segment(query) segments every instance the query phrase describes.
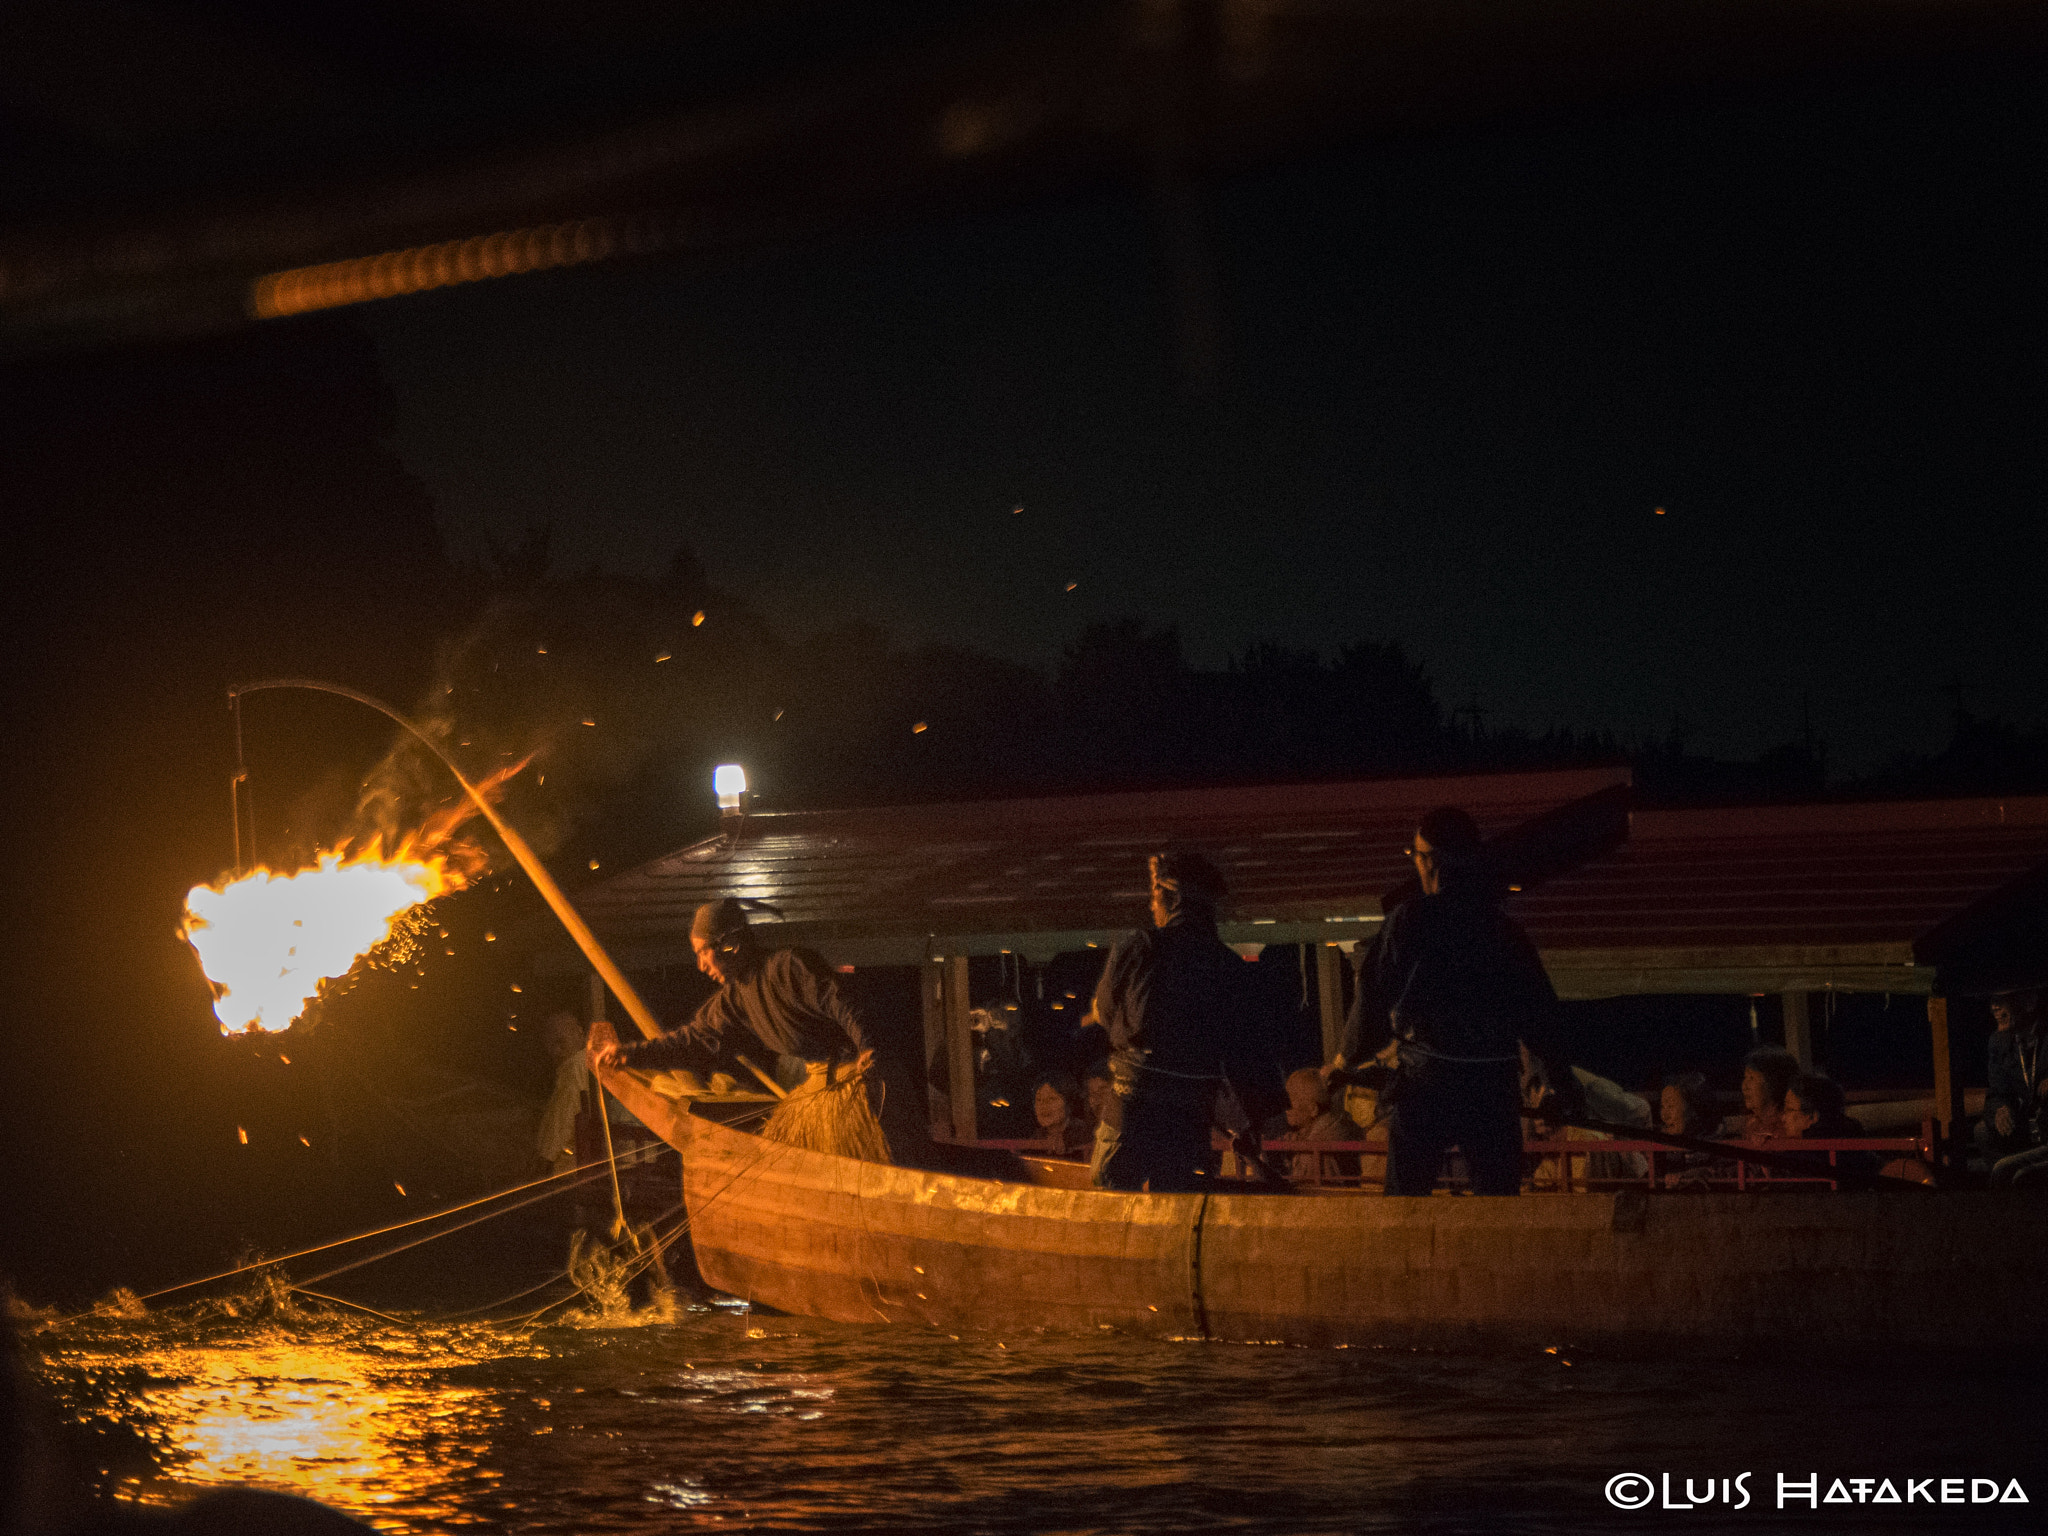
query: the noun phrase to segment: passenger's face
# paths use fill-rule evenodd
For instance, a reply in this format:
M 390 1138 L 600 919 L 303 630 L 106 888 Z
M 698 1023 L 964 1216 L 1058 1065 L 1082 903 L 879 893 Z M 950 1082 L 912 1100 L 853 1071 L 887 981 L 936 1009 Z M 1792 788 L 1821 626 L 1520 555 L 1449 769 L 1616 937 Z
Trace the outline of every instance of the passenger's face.
M 1996 1001 L 1991 1004 L 1991 1014 L 1996 1028 L 2001 1031 L 2008 1031 L 2014 1028 L 2014 1014 L 2009 1004 L 2001 1001 Z
M 1049 1083 L 1038 1086 L 1034 1098 L 1034 1109 L 1037 1122 L 1041 1127 L 1049 1129 L 1063 1124 L 1067 1118 L 1067 1104 L 1064 1096 Z
M 692 945 L 700 971 L 714 981 L 721 984 L 727 979 L 716 950 L 708 940 L 692 936 Z
M 1356 1126 L 1369 1127 L 1377 1120 L 1378 1095 L 1371 1090 L 1354 1085 L 1347 1087 L 1344 1099 L 1344 1110 Z
M 1818 1114 L 1801 1101 L 1796 1093 L 1788 1091 L 1781 1106 L 1781 1123 L 1787 1136 L 1801 1136 L 1818 1121 Z
M 1668 1134 L 1685 1134 L 1687 1130 L 1686 1117 L 1686 1105 L 1683 1093 L 1675 1086 L 1666 1086 L 1662 1091 L 1660 1103 L 1660 1120 L 1662 1129 Z
M 1086 1085 L 1088 1103 L 1091 1111 L 1099 1120 L 1107 1114 L 1108 1103 L 1113 1094 L 1111 1083 L 1107 1079 L 1099 1078 L 1089 1078 Z
M 1771 1100 L 1768 1083 L 1764 1076 L 1754 1068 L 1744 1070 L 1741 1086 L 1742 1099 L 1746 1110 L 1752 1114 L 1762 1114 L 1777 1107 Z

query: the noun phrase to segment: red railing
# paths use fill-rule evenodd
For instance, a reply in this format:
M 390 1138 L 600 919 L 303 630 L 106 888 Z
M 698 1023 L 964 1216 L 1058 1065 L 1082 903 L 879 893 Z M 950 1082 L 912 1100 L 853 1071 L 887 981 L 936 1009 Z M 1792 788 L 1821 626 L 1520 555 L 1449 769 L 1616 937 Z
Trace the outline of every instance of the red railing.
M 1637 1187 L 1702 1187 L 1719 1190 L 1838 1188 L 1838 1181 L 1819 1173 L 1791 1173 L 1732 1155 L 1701 1163 L 1699 1155 L 1675 1150 L 1658 1142 L 1619 1140 L 1528 1140 L 1523 1149 L 1535 1163 L 1524 1186 L 1537 1193 L 1569 1193 Z M 1331 1189 L 1382 1190 L 1388 1143 L 1383 1139 L 1314 1142 L 1276 1139 L 1263 1142 L 1262 1150 L 1284 1173 L 1293 1167 L 1296 1154 L 1318 1154 L 1297 1182 Z M 1843 1154 L 1873 1154 L 1883 1162 L 1902 1158 L 1933 1162 L 1935 1130 L 1927 1121 L 1918 1136 L 1770 1140 L 1746 1145 L 1758 1153 L 1823 1157 L 1832 1168 Z M 1644 1160 L 1641 1174 L 1593 1176 L 1589 1162 L 1582 1173 L 1574 1164 L 1585 1158 L 1632 1155 Z M 1041 1140 L 981 1139 L 975 1145 L 1047 1156 Z M 1326 1160 L 1348 1158 L 1360 1172 L 1328 1171 Z M 1463 1181 L 1454 1178 L 1447 1181 L 1454 1188 Z
M 1637 1187 L 1702 1186 L 1715 1189 L 1789 1189 L 1820 1186 L 1839 1188 L 1838 1181 L 1819 1173 L 1796 1173 L 1731 1156 L 1701 1161 L 1701 1155 L 1678 1151 L 1658 1142 L 1619 1140 L 1531 1140 L 1524 1143 L 1524 1152 L 1539 1162 L 1524 1181 L 1533 1191 L 1564 1193 Z M 1343 1142 L 1268 1140 L 1261 1149 L 1270 1157 L 1285 1157 L 1291 1166 L 1295 1154 L 1320 1154 L 1297 1182 L 1343 1188 L 1382 1189 L 1387 1141 L 1375 1139 Z M 1757 1153 L 1825 1158 L 1827 1166 L 1837 1166 L 1843 1154 L 1872 1154 L 1882 1161 L 1904 1158 L 1932 1161 L 1933 1126 L 1926 1123 L 1920 1136 L 1767 1140 L 1747 1145 Z M 1583 1159 L 1633 1156 L 1642 1159 L 1642 1173 L 1593 1175 L 1589 1161 L 1582 1173 L 1576 1165 Z M 1369 1161 L 1362 1173 L 1331 1175 L 1324 1166 L 1328 1156 L 1347 1154 L 1377 1160 L 1377 1171 Z

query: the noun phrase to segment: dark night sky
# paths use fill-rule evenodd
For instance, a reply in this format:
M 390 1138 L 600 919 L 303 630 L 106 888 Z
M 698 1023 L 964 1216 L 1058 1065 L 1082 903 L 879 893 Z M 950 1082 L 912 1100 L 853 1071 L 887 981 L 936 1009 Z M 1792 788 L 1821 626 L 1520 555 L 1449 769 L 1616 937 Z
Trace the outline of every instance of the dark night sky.
M 1180 392 L 1157 244 L 1141 200 L 1108 195 L 722 258 L 485 285 L 361 310 L 400 401 L 399 450 L 432 491 L 456 552 L 550 521 L 566 563 L 651 572 L 682 542 L 792 634 L 841 617 L 1046 663 L 1085 621 L 1134 614 L 1179 626 L 1195 659 L 1213 663 L 1258 637 L 1329 649 L 1348 639 L 1400 640 L 1430 665 L 1448 705 L 1480 704 L 1490 722 L 1662 731 L 1683 720 L 1700 751 L 1749 756 L 1795 734 L 1804 694 L 1839 770 L 1942 740 L 1954 681 L 1971 710 L 2040 723 L 2044 645 L 2039 263 L 2043 114 L 2032 78 L 1978 66 L 1798 83 L 1344 150 L 1221 185 L 1213 218 L 1230 338 L 1223 389 L 1204 401 Z

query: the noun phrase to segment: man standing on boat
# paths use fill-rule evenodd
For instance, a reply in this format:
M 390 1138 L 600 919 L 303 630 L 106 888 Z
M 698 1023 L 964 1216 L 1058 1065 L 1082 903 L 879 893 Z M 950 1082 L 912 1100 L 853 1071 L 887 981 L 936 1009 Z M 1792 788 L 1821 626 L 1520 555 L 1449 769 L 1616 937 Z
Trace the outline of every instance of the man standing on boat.
M 1548 1105 L 1561 1115 L 1583 1115 L 1583 1091 L 1556 1039 L 1556 995 L 1529 938 L 1501 909 L 1498 883 L 1487 863 L 1477 826 L 1464 810 L 1446 807 L 1424 815 L 1409 850 L 1422 894 L 1401 904 L 1389 918 L 1377 943 L 1372 975 L 1360 982 L 1386 1010 L 1400 1061 L 1390 1093 L 1393 1106 L 1386 1188 L 1388 1194 L 1429 1195 L 1451 1146 L 1462 1149 L 1476 1194 L 1511 1195 L 1521 1190 L 1520 1044 L 1542 1063 L 1553 1093 Z M 1341 1053 L 1330 1070 L 1343 1071 L 1350 1064 Z
M 1259 1001 L 1246 982 L 1244 962 L 1218 937 L 1215 910 L 1227 887 L 1215 865 L 1197 851 L 1172 850 L 1150 858 L 1152 929 L 1129 933 L 1114 944 L 1096 990 L 1090 1014 L 1110 1036 L 1115 1148 L 1102 1163 L 1097 1180 L 1110 1189 L 1168 1192 L 1196 1188 L 1211 1154 L 1210 1135 L 1218 1092 L 1228 1081 L 1254 1124 L 1280 1103 L 1277 1064 L 1270 1060 Z
M 691 939 L 699 969 L 720 986 L 683 1027 L 648 1040 L 602 1044 L 595 1057 L 599 1066 L 643 1071 L 706 1070 L 750 1035 L 773 1060 L 773 1074 L 787 1088 L 803 1083 L 810 1062 L 844 1063 L 870 1048 L 872 1037 L 831 969 L 814 951 L 798 948 L 763 949 L 749 922 L 745 902 L 728 898 L 699 907 L 692 922 Z

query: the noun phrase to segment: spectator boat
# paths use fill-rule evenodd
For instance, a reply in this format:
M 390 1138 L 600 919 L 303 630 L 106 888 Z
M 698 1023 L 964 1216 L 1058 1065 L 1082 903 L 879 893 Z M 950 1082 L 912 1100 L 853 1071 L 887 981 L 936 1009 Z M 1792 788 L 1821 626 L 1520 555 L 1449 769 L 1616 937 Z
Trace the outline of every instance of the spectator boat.
M 2048 1345 L 2048 1313 L 2038 1303 L 2048 1264 L 2048 1201 L 1978 1193 L 1652 1194 L 1643 1190 L 1498 1199 L 1257 1193 L 1129 1194 L 1086 1189 L 1081 1166 L 980 1149 L 947 1149 L 974 1172 L 880 1165 L 774 1143 L 661 1097 L 630 1073 L 604 1072 L 605 1083 L 679 1152 L 698 1268 L 708 1285 L 781 1312 L 850 1322 L 903 1323 L 946 1329 L 1117 1331 L 1164 1337 L 1332 1346 L 1500 1347 L 1692 1342 L 1731 1349 L 1783 1342 L 1837 1352 L 1883 1348 L 2011 1355 Z

